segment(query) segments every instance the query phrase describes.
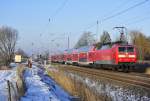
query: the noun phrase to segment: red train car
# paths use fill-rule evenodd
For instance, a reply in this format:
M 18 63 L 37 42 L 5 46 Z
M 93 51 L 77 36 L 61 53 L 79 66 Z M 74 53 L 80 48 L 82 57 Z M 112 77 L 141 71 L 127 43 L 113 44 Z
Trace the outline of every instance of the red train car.
M 85 46 L 78 49 L 78 64 L 83 65 L 88 65 L 93 64 L 93 60 L 90 58 L 92 51 L 93 53 L 95 48 L 92 44 L 91 46 Z
M 57 55 L 52 55 L 51 58 L 51 62 L 55 62 L 54 63 L 58 61 Z
M 65 50 L 63 54 L 63 63 L 64 65 L 67 60 L 67 51 Z
M 79 58 L 78 49 L 73 49 L 72 51 L 72 55 L 71 59 L 72 57 L 71 61 L 72 59 L 72 64 L 74 65 L 78 65 Z
M 66 59 L 65 64 L 72 64 L 72 53 L 73 49 L 70 49 L 66 51 Z

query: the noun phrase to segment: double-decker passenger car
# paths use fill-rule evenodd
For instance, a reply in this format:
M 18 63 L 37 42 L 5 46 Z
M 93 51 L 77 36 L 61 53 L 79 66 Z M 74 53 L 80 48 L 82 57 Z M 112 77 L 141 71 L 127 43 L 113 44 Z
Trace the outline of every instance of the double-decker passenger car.
M 74 65 L 78 65 L 79 58 L 78 49 L 73 49 L 72 52 L 72 57 L 71 61 L 72 59 L 72 64 Z
M 85 46 L 78 49 L 78 64 L 83 65 L 88 65 L 93 64 L 93 61 L 90 56 L 91 56 L 91 52 L 94 52 L 95 47 L 92 45 L 90 46 Z

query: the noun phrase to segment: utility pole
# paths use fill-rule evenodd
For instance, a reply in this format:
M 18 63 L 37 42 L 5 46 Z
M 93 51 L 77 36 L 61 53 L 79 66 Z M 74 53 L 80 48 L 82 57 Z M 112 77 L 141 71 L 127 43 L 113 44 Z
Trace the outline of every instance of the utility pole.
M 69 35 L 68 38 L 68 50 L 69 48 L 70 42 Z
M 32 41 L 32 59 L 34 55 L 33 53 L 33 49 L 34 43 Z
M 96 41 L 98 41 L 98 31 L 99 25 L 99 21 L 97 19 L 97 23 L 96 32 Z

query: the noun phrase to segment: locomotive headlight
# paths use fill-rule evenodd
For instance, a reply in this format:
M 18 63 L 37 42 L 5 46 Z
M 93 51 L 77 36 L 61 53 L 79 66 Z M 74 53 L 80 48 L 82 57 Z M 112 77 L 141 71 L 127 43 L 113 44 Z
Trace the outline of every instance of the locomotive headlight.
M 129 58 L 135 58 L 135 55 L 129 55 Z
M 118 55 L 119 58 L 121 58 L 125 57 L 125 55 Z

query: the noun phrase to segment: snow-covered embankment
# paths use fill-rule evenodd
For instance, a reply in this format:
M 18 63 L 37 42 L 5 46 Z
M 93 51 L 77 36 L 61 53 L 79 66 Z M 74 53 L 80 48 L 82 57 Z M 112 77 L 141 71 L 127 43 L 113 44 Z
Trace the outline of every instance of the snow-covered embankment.
M 17 101 L 18 99 L 18 94 L 17 87 L 16 83 L 18 79 L 16 78 L 18 78 L 17 75 L 16 70 L 0 70 L 0 101 L 7 101 L 11 99 L 11 101 Z
M 44 70 L 39 68 L 35 66 L 32 67 L 34 68 L 28 68 L 24 71 L 24 75 L 23 75 L 26 88 L 26 90 L 25 94 L 21 99 L 21 101 L 70 101 L 70 95 L 67 93 L 60 87 L 49 77 L 44 73 Z

